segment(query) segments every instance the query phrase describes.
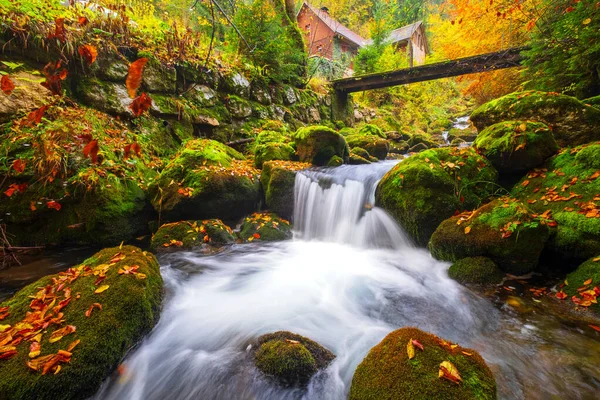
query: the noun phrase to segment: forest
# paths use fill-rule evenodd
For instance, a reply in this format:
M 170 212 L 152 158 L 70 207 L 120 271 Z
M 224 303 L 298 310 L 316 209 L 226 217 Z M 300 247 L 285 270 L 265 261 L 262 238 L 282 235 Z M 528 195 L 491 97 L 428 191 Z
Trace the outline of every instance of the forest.
M 595 399 L 600 389 L 600 2 L 591 0 L 0 0 L 0 400 L 157 399 L 357 400 L 436 399 Z

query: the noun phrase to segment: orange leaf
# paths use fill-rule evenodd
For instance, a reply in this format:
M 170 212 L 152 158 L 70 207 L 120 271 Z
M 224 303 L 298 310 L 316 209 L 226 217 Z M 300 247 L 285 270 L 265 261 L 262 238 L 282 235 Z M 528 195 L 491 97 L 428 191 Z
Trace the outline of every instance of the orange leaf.
M 26 125 L 30 126 L 34 126 L 40 123 L 43 116 L 45 112 L 49 107 L 49 105 L 44 105 L 38 109 L 31 112 L 29 114 L 27 118 Z
M 530 182 L 529 180 L 525 180 L 521 185 L 522 187 L 526 187 Z
M 78 24 L 81 26 L 86 26 L 89 22 L 88 18 L 84 16 L 80 16 L 79 18 L 78 16 Z
M 90 317 L 92 312 L 94 308 L 99 308 L 97 309 L 102 310 L 102 307 L 100 303 L 93 303 L 88 309 L 85 313 L 85 316 L 89 318 Z
M 464 232 L 465 234 L 469 234 L 471 232 L 471 228 L 472 227 L 469 226 L 465 227 Z
M 260 239 L 261 235 L 258 233 L 254 233 L 253 236 L 255 239 Z
M 141 95 L 135 98 L 129 107 L 133 114 L 133 115 L 137 117 L 141 115 L 145 112 L 151 107 L 152 103 L 152 99 L 146 93 L 142 93 Z
M 63 337 L 68 335 L 76 331 L 76 327 L 72 325 L 68 325 L 63 328 L 57 330 L 52 333 L 49 340 L 50 343 L 54 343 L 62 339 Z
M 17 159 L 15 160 L 14 160 L 12 164 L 12 168 L 18 173 L 22 173 L 24 170 L 26 165 L 26 161 L 25 160 Z
M 84 157 L 88 158 L 89 156 L 91 159 L 92 164 L 97 164 L 98 158 L 98 153 L 99 149 L 98 142 L 97 140 L 92 140 L 84 147 L 83 151 Z
M 67 69 L 61 69 L 61 62 L 57 60 L 56 64 L 51 62 L 46 65 L 43 70 L 43 73 L 47 80 L 40 84 L 45 87 L 49 90 L 55 95 L 61 95 L 62 93 L 61 81 L 67 78 Z
M 595 325 L 589 324 L 588 326 L 597 331 L 600 332 L 600 327 Z
M 78 51 L 81 57 L 85 59 L 88 64 L 89 65 L 93 64 L 97 58 L 98 52 L 95 46 L 91 45 L 87 44 L 89 45 L 83 45 L 78 48 Z
M 12 93 L 15 88 L 15 86 L 13 82 L 8 75 L 3 75 L 0 81 L 0 86 L 2 91 L 8 96 Z
M 28 358 L 35 358 L 39 356 L 41 351 L 41 346 L 39 342 L 35 341 L 31 343 L 28 356 L 30 357 Z
M 48 208 L 53 209 L 57 211 L 61 211 L 60 210 L 62 206 L 58 202 L 54 201 L 48 201 L 46 204 Z
M 78 339 L 74 341 L 67 347 L 67 351 L 69 352 L 73 352 L 71 351 L 80 343 L 80 339 Z
M 143 69 L 146 64 L 149 60 L 146 58 L 140 58 L 132 63 L 129 68 L 128 74 L 126 80 L 126 85 L 130 98 L 136 98 L 136 93 L 141 83 Z
M 584 281 L 583 285 L 588 285 L 592 283 L 593 280 L 594 279 L 590 278 L 588 279 L 585 281 Z
M 4 193 L 6 196 L 10 197 L 16 192 L 22 193 L 26 190 L 28 185 L 27 183 L 20 184 L 12 183 Z
M 556 298 L 560 299 L 561 300 L 565 299 L 567 298 L 567 294 L 565 292 L 561 291 L 557 293 L 556 294 Z
M 50 32 L 47 37 L 49 39 L 57 38 L 60 41 L 64 43 L 66 40 L 66 31 L 64 27 L 64 18 L 57 18 L 55 21 L 55 28 L 54 32 Z

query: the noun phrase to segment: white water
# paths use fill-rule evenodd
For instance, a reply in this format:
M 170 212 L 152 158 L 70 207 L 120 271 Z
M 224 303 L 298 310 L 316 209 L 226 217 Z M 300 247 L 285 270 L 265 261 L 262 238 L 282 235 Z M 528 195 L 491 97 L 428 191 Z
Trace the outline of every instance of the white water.
M 547 350 L 549 342 L 576 342 L 570 337 L 542 337 L 532 322 L 522 328 L 515 325 L 513 316 L 506 317 L 488 301 L 472 294 L 446 277 L 448 264 L 435 261 L 426 250 L 413 248 L 399 227 L 380 209 L 365 209 L 365 204 L 372 204 L 376 183 L 393 164 L 378 164 L 309 172 L 298 176 L 295 220 L 298 231 L 294 240 L 271 244 L 260 243 L 237 245 L 218 255 L 206 256 L 192 252 L 173 253 L 160 258 L 167 292 L 167 299 L 160 321 L 150 336 L 125 360 L 126 373 L 107 382 L 95 398 L 138 400 L 197 399 L 201 400 L 224 399 L 345 399 L 356 367 L 372 347 L 391 331 L 403 326 L 415 326 L 466 346 L 474 347 L 483 354 L 496 374 L 501 398 L 532 398 L 527 394 L 538 393 L 565 399 L 564 393 L 584 393 L 569 398 L 584 398 L 594 391 L 593 379 L 600 375 L 593 367 L 581 372 L 568 370 L 581 384 L 561 388 L 565 367 L 554 362 Z M 309 337 L 331 350 L 337 356 L 332 364 L 313 378 L 307 389 L 282 389 L 258 373 L 247 350 L 248 343 L 260 335 L 279 330 L 287 330 Z M 546 364 L 542 369 L 534 356 L 541 349 L 547 349 Z M 587 343 L 582 351 L 589 355 L 591 346 Z

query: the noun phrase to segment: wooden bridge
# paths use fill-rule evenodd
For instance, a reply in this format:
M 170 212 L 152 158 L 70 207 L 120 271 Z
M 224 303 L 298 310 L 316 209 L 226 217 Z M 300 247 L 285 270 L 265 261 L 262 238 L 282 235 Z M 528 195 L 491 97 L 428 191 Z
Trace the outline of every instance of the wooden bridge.
M 352 106 L 348 100 L 349 93 L 389 87 L 443 78 L 490 71 L 520 66 L 523 59 L 521 52 L 528 49 L 526 47 L 518 47 L 501 51 L 468 57 L 431 64 L 391 71 L 358 76 L 336 80 L 332 82 L 332 87 L 335 92 L 332 114 L 334 120 L 347 120 L 348 111 Z

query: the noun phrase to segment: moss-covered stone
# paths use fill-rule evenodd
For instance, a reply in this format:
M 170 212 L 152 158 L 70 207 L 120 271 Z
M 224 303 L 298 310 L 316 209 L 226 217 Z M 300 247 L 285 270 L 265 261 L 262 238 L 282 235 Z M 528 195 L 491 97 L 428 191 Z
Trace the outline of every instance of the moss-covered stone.
M 294 209 L 294 188 L 296 175 L 297 171 L 309 168 L 312 164 L 299 162 L 281 161 L 269 161 L 264 163 L 261 175 L 261 184 L 264 191 L 266 205 L 268 209 L 274 212 L 278 215 L 288 220 L 292 218 Z
M 381 128 L 375 125 L 371 124 L 364 124 L 358 131 L 358 133 L 364 135 L 368 135 L 377 136 L 383 139 L 387 138 L 385 134 Z
M 352 152 L 351 151 L 349 158 L 348 164 L 353 165 L 358 165 L 369 164 L 372 162 L 368 159 L 360 156 Z
M 409 148 L 408 151 L 410 153 L 418 153 L 429 149 L 427 145 L 423 143 L 419 143 Z
M 52 400 L 89 398 L 98 390 L 102 382 L 113 372 L 125 355 L 157 322 L 161 306 L 162 292 L 162 281 L 158 263 L 153 255 L 130 245 L 102 250 L 78 266 L 61 273 L 45 277 L 20 290 L 15 296 L 1 304 L 0 307 L 9 307 L 9 316 L 1 322 L 12 326 L 0 334 L 4 337 L 12 331 L 22 331 L 18 334 L 12 332 L 13 340 L 23 335 L 31 335 L 16 346 L 17 355 L 0 361 L 0 398 L 14 400 L 45 399 Z M 43 375 L 43 365 L 36 371 L 28 368 L 27 362 L 33 363 L 68 347 L 76 340 L 81 341 L 71 351 L 70 362 L 59 362 L 60 370 L 55 375 L 53 367 Z M 48 340 L 54 332 L 67 326 L 76 327 L 74 332 L 53 343 Z M 33 359 L 28 356 L 32 338 L 40 334 L 41 354 Z M 122 270 L 134 266 L 139 267 L 135 273 L 119 274 Z M 94 308 L 88 318 L 85 313 L 95 303 L 99 303 L 102 309 Z M 105 284 L 109 288 L 99 294 L 94 292 Z M 39 314 L 38 307 L 48 309 L 43 318 Z M 68 298 L 67 305 L 57 311 L 52 309 L 59 306 Z M 47 328 L 41 329 L 42 320 L 50 322 Z M 94 284 L 102 276 L 107 276 L 101 282 Z M 32 328 L 18 323 L 30 324 Z M 27 334 L 27 328 L 34 330 Z M 28 320 L 23 322 L 29 312 Z M 33 295 L 37 300 L 31 301 Z
M 84 77 L 77 82 L 75 93 L 78 99 L 85 105 L 106 113 L 114 115 L 130 116 L 131 112 L 128 108 L 131 102 L 124 84 L 120 83 L 102 81 L 96 78 Z
M 333 156 L 328 162 L 326 165 L 326 166 L 331 167 L 335 167 L 340 166 L 343 164 L 343 160 L 341 157 L 337 156 Z
M 597 313 L 600 313 L 600 304 L 591 302 L 592 298 L 599 297 L 597 289 L 600 288 L 600 253 L 597 255 L 589 259 L 583 263 L 574 271 L 569 274 L 566 279 L 569 285 L 565 285 L 562 289 L 569 297 L 573 302 L 573 297 L 582 303 L 590 300 L 589 309 Z M 589 293 L 579 289 L 586 286 L 586 290 L 591 290 L 594 294 Z M 583 283 L 591 279 L 591 283 L 587 285 Z
M 376 203 L 390 213 L 404 228 L 417 244 L 425 246 L 438 225 L 445 219 L 453 215 L 456 211 L 474 209 L 487 199 L 494 190 L 497 173 L 488 161 L 471 149 L 442 148 L 428 150 L 415 155 L 399 163 L 382 178 L 376 190 Z
M 306 162 L 310 162 L 315 165 L 325 165 L 332 157 L 336 155 L 347 161 L 349 153 L 348 145 L 344 137 L 336 132 L 332 129 L 324 126 L 311 126 L 298 129 L 292 136 L 296 144 L 297 152 L 300 161 Z
M 396 154 L 406 154 L 409 150 L 410 146 L 409 145 L 406 141 L 400 141 L 398 142 L 390 142 L 389 153 Z
M 254 164 L 257 168 L 262 168 L 265 161 L 280 160 L 288 161 L 292 160 L 295 154 L 295 150 L 290 138 L 281 132 L 267 130 L 258 134 L 255 141 L 254 152 L 255 159 Z
M 486 257 L 468 257 L 459 260 L 452 264 L 449 269 L 448 272 L 449 277 L 461 283 L 470 284 L 497 284 L 501 282 L 504 276 L 502 272 L 493 261 Z
M 598 205 L 600 190 L 600 142 L 564 150 L 547 161 L 541 169 L 532 171 L 513 187 L 511 194 L 515 197 L 528 202 L 529 207 L 534 211 L 556 221 L 557 226 L 552 230 L 548 248 L 552 254 L 551 260 L 571 262 L 577 264 L 600 253 L 600 214 Z
M 431 135 L 424 134 L 418 134 L 418 133 L 413 135 L 409 138 L 408 143 L 410 147 L 413 147 L 419 144 L 423 144 L 424 145 L 428 148 L 433 148 L 437 147 L 437 145 L 432 139 Z
M 218 219 L 209 219 L 211 220 L 191 221 L 181 221 L 162 225 L 152 237 L 151 248 L 154 252 L 167 249 L 189 249 L 206 244 L 218 246 L 233 243 L 236 239 L 231 228 Z
M 595 107 L 600 109 L 600 95 L 593 97 L 583 100 L 582 99 L 582 103 Z
M 254 347 L 254 357 L 257 368 L 283 386 L 305 386 L 316 372 L 327 367 L 335 357 L 331 352 L 315 342 L 305 337 L 287 331 L 280 331 L 259 337 Z
M 222 143 L 206 139 L 198 139 L 187 142 L 172 161 L 164 168 L 157 180 L 149 189 L 153 206 L 167 220 L 176 220 L 218 218 L 229 220 L 241 217 L 255 209 L 260 197 L 258 181 L 259 172 L 248 163 L 240 153 Z
M 358 134 L 347 135 L 346 140 L 351 149 L 352 148 L 358 147 L 367 151 L 369 155 L 375 157 L 380 160 L 385 159 L 389 150 L 389 143 L 386 139 L 381 139 L 379 136 L 362 134 L 358 133 Z
M 289 222 L 273 213 L 267 212 L 257 212 L 245 218 L 241 227 L 239 235 L 240 238 L 245 241 L 277 241 L 289 239 L 292 237 L 292 228 Z
M 517 275 L 525 274 L 535 269 L 542 251 L 549 236 L 548 228 L 544 220 L 537 218 L 527 206 L 520 202 L 509 198 L 502 198 L 493 201 L 474 211 L 452 217 L 442 222 L 433 234 L 429 244 L 429 248 L 433 256 L 439 259 L 449 261 L 457 261 L 467 257 L 483 256 L 489 258 L 497 264 L 499 268 L 506 272 Z
M 349 400 L 432 400 L 453 400 L 466 399 L 471 400 L 496 399 L 496 385 L 494 377 L 482 358 L 476 351 L 451 344 L 433 335 L 408 326 L 392 332 L 373 348 L 357 368 L 353 378 L 349 396 Z M 439 378 L 440 363 L 448 360 L 455 366 L 462 379 L 458 384 Z M 415 357 L 409 360 L 407 353 L 407 344 L 412 340 L 416 340 L 424 346 L 424 352 L 415 347 Z
M 473 112 L 470 118 L 479 131 L 498 122 L 517 120 L 530 120 L 542 122 L 551 128 L 557 143 L 561 146 L 574 146 L 600 140 L 600 110 L 585 104 L 573 97 L 559 94 L 535 91 L 527 91 L 513 93 L 487 103 L 481 106 Z
M 473 145 L 477 152 L 487 157 L 498 171 L 508 173 L 523 172 L 540 165 L 548 158 L 555 154 L 559 150 L 552 132 L 545 124 L 529 121 L 509 121 L 498 123 L 485 128 L 477 137 Z

